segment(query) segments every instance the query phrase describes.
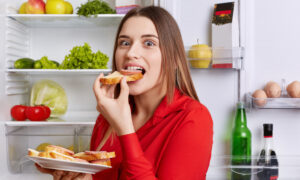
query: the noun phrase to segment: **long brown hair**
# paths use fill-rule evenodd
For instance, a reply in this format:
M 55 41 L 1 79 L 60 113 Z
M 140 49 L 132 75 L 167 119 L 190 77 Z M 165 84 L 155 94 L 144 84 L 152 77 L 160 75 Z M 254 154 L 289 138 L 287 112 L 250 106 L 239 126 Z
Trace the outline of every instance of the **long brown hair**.
M 179 89 L 182 93 L 194 99 L 199 101 L 198 97 L 195 90 L 190 74 L 185 53 L 182 37 L 178 26 L 176 22 L 172 16 L 164 9 L 160 7 L 154 6 L 150 6 L 142 8 L 136 8 L 128 12 L 122 20 L 119 26 L 116 37 L 115 42 L 113 54 L 113 71 L 116 71 L 115 54 L 118 44 L 118 38 L 124 24 L 130 17 L 138 16 L 142 16 L 147 18 L 151 20 L 154 24 L 156 28 L 158 35 L 159 40 L 159 44 L 162 56 L 162 63 L 161 67 L 168 67 L 166 68 L 161 68 L 162 82 L 166 80 L 167 86 L 167 99 L 169 104 L 173 98 L 175 87 Z
M 162 56 L 162 62 L 161 67 L 168 67 L 166 68 L 161 68 L 162 82 L 167 82 L 167 97 L 168 103 L 171 103 L 174 93 L 175 87 L 179 89 L 182 93 L 194 99 L 199 101 L 198 97 L 195 90 L 190 74 L 185 53 L 183 42 L 179 28 L 176 22 L 172 16 L 164 9 L 159 7 L 153 6 L 150 6 L 142 8 L 136 8 L 128 12 L 122 20 L 117 31 L 114 48 L 113 55 L 113 71 L 116 71 L 115 54 L 118 44 L 118 38 L 121 31 L 125 22 L 131 17 L 138 16 L 142 16 L 150 19 L 154 24 L 158 33 L 159 44 Z M 101 149 L 110 136 L 110 135 L 115 134 L 111 126 L 110 126 L 98 146 L 97 150 Z M 116 91 L 116 95 L 118 95 L 120 88 L 119 90 L 119 86 Z

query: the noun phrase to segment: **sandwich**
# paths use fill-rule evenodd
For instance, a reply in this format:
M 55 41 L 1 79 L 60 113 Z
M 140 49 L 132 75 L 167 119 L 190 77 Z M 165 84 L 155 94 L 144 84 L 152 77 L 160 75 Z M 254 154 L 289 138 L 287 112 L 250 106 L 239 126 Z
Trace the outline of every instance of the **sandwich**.
M 45 147 L 45 151 L 44 152 L 40 152 L 30 148 L 28 148 L 28 155 L 32 157 L 40 157 L 54 159 L 67 161 L 85 163 L 97 164 L 102 165 L 111 166 L 111 162 L 110 159 L 115 157 L 115 152 L 97 151 L 90 151 L 80 152 L 76 154 L 72 151 L 68 149 L 58 146 L 53 145 L 49 145 Z
M 99 79 L 102 84 L 107 84 L 109 85 L 121 83 L 120 82 L 123 77 L 126 77 L 126 81 L 129 82 L 136 81 L 142 78 L 143 76 L 143 71 L 135 70 L 136 71 L 130 70 L 131 71 L 125 70 L 124 70 L 120 72 L 116 71 L 113 72 L 113 73 Z
M 81 152 L 74 155 L 73 157 L 85 160 L 93 164 L 95 164 L 111 166 L 111 162 L 110 159 L 115 157 L 115 152 L 97 151 L 84 151 L 86 152 Z

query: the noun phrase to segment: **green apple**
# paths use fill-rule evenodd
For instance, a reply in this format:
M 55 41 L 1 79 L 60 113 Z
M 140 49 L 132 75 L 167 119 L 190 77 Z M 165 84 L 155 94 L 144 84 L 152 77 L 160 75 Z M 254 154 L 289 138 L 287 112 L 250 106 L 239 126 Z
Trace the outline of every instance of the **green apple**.
M 26 14 L 26 8 L 27 2 L 24 2 L 20 7 L 18 12 L 20 13 L 18 14 Z

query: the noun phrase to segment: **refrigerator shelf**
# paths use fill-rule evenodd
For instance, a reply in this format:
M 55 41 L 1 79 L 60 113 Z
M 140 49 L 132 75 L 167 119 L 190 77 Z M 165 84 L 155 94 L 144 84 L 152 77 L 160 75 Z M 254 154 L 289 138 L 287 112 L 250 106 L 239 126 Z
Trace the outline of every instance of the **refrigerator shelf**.
M 30 75 L 39 74 L 62 74 L 60 75 L 67 74 L 71 74 L 69 75 L 76 74 L 97 74 L 102 73 L 106 74 L 111 72 L 113 70 L 111 69 L 68 69 L 64 70 L 54 69 L 7 69 L 6 72 L 16 73 L 21 74 L 32 74 Z
M 95 17 L 93 16 L 88 18 L 83 16 L 80 16 L 76 14 L 9 14 L 6 16 L 17 21 L 28 27 L 43 28 L 60 27 L 64 28 L 71 27 L 81 28 L 100 27 L 110 26 L 114 25 L 118 25 L 123 17 L 124 17 L 124 14 L 100 14 Z
M 253 98 L 250 92 L 246 95 L 246 99 L 247 107 L 251 110 L 252 108 L 261 109 L 300 109 L 300 98 L 281 97 L 279 98 Z
M 189 62 L 191 68 L 200 69 L 243 69 L 243 65 L 244 49 L 243 47 L 223 48 L 219 48 L 203 47 L 200 49 L 196 48 L 198 47 L 191 46 L 187 46 L 185 47 L 186 51 L 186 55 Z
M 18 121 L 8 121 L 10 122 L 5 122 L 5 126 L 10 127 L 18 127 L 40 126 L 44 126 L 42 127 L 48 126 L 46 127 L 53 126 L 94 126 L 95 122 L 47 122 L 45 121 L 41 122 L 23 121 L 22 122 Z

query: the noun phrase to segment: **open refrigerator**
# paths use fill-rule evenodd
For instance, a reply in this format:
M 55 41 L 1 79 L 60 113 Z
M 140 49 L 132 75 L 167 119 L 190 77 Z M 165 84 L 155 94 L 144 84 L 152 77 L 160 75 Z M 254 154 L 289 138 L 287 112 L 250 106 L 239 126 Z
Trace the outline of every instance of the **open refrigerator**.
M 72 148 L 76 151 L 82 151 L 88 149 L 91 132 L 98 114 L 92 88 L 93 81 L 100 72 L 107 73 L 111 71 L 111 60 L 116 30 L 124 15 L 120 14 L 108 15 L 99 15 L 94 18 L 86 18 L 75 15 L 23 15 L 17 14 L 17 10 L 21 5 L 23 1 L 19 0 L 0 0 L 0 46 L 1 88 L 0 92 L 1 102 L 1 121 L 0 141 L 3 145 L 0 149 L 0 159 L 1 179 L 51 179 L 50 176 L 38 173 L 34 166 L 33 162 L 24 158 L 29 147 L 36 147 L 42 143 L 50 143 Z M 300 134 L 297 130 L 299 114 L 296 109 L 300 106 L 298 104 L 288 108 L 277 103 L 276 109 L 267 110 L 255 107 L 253 100 L 249 94 L 272 78 L 279 81 L 283 78 L 278 72 L 285 72 L 289 69 L 290 73 L 282 73 L 291 82 L 292 76 L 300 74 L 295 67 L 290 67 L 273 64 L 274 71 L 269 71 L 265 74 L 266 69 L 261 67 L 267 67 L 270 61 L 262 50 L 266 47 L 257 48 L 263 45 L 273 46 L 264 42 L 264 37 L 268 34 L 262 27 L 270 27 L 257 17 L 254 13 L 264 14 L 261 8 L 272 4 L 270 11 L 280 9 L 278 3 L 265 2 L 259 6 L 253 1 L 240 0 L 238 5 L 240 29 L 240 38 L 239 45 L 231 49 L 220 49 L 222 51 L 234 53 L 234 57 L 223 57 L 232 60 L 237 65 L 232 68 L 220 69 L 202 69 L 190 68 L 195 87 L 201 102 L 209 108 L 214 121 L 214 140 L 211 163 L 207 175 L 207 179 L 228 179 L 232 167 L 230 163 L 230 136 L 236 104 L 239 100 L 243 100 L 247 103 L 248 117 L 248 126 L 253 134 L 252 147 L 253 161 L 256 160 L 261 147 L 262 135 L 261 129 L 263 122 L 270 122 L 275 124 L 275 145 L 279 160 L 280 179 L 296 179 L 300 177 L 300 155 L 298 151 L 300 145 L 296 141 Z M 22 122 L 12 121 L 9 111 L 12 106 L 18 104 L 29 104 L 31 85 L 42 79 L 49 79 L 58 83 L 65 89 L 68 99 L 68 109 L 66 114 L 61 117 L 65 122 Z M 155 0 L 150 3 L 166 8 L 174 17 L 178 23 L 182 33 L 185 46 L 188 50 L 191 45 L 196 43 L 196 39 L 205 44 L 211 44 L 211 21 L 214 3 L 227 2 L 223 0 L 204 1 L 162 0 Z M 29 57 L 36 59 L 45 56 L 61 62 L 70 49 L 75 46 L 83 45 L 87 41 L 94 52 L 99 50 L 109 56 L 108 69 L 78 70 L 19 70 L 13 69 L 13 64 L 16 59 L 23 57 Z M 69 0 L 75 9 L 84 1 L 76 0 Z M 288 117 L 295 126 L 291 127 L 281 120 Z M 287 62 L 292 63 L 296 55 L 294 53 Z M 109 4 L 114 8 L 114 0 L 109 0 Z M 296 6 L 300 2 L 292 1 Z M 291 132 L 286 132 L 286 128 L 290 128 Z M 292 141 L 290 136 L 297 137 Z M 293 26 L 299 29 L 300 25 Z M 253 166 L 254 170 L 260 168 Z

